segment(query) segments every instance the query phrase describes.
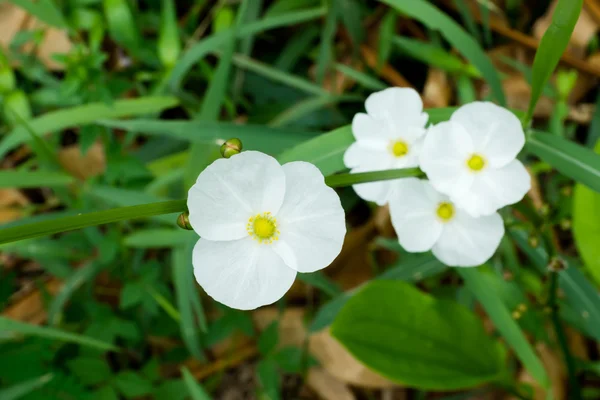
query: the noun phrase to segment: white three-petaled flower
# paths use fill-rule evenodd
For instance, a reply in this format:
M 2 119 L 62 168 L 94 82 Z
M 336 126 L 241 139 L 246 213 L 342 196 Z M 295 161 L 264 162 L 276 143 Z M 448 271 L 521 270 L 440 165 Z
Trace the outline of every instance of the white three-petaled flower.
M 520 201 L 530 189 L 531 179 L 523 164 L 515 158 L 525 143 L 524 132 L 517 117 L 508 110 L 488 102 L 474 102 L 461 107 L 454 113 L 449 121 L 440 123 L 431 128 L 426 136 L 420 155 L 420 165 L 435 189 L 449 196 L 451 201 L 474 217 L 490 215 L 503 207 Z
M 448 197 L 436 191 L 428 181 L 415 178 L 406 178 L 394 182 L 395 189 L 389 201 L 392 223 L 397 233 L 400 245 L 410 252 L 423 252 L 431 250 L 436 257 L 448 266 L 469 267 L 481 265 L 489 259 L 495 252 L 504 234 L 504 227 L 502 219 L 498 213 L 476 218 L 456 206 Z
M 355 116 L 352 123 L 352 130 L 356 140 L 344 154 L 344 163 L 353 173 L 401 168 L 417 167 L 419 162 L 419 153 L 428 118 L 427 114 L 423 112 L 423 105 L 420 96 L 414 89 L 406 88 L 389 88 L 370 95 L 367 99 L 365 105 L 368 114 L 360 113 Z M 353 185 L 354 189 L 360 198 L 383 205 L 387 202 L 391 192 L 392 182 L 388 181 L 382 181 Z
M 193 255 L 194 274 L 198 282 L 211 297 L 229 307 L 248 310 L 275 302 L 285 294 L 292 284 L 297 272 L 313 272 L 328 266 L 340 252 L 346 231 L 344 212 L 337 194 L 325 184 L 323 175 L 314 165 L 304 162 L 292 162 L 282 166 L 273 158 L 260 152 L 246 151 L 227 159 L 219 159 L 204 170 L 190 190 L 188 197 L 189 219 L 193 228 L 201 237 L 194 248 Z

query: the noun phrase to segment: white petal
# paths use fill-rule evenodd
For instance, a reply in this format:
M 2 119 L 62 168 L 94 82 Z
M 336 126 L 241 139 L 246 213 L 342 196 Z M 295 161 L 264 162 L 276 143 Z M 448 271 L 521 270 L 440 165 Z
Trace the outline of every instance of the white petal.
M 364 200 L 367 201 L 373 202 L 381 206 L 387 203 L 392 190 L 392 181 L 386 180 L 388 181 L 380 181 L 357 184 L 352 186 L 357 195 Z M 368 172 L 373 170 L 366 168 L 353 168 L 350 173 L 355 173 Z M 390 165 L 389 167 L 381 169 L 388 169 L 393 167 Z
M 393 138 L 387 121 L 383 119 L 378 119 L 364 113 L 359 113 L 354 116 L 352 123 L 352 132 L 357 141 L 383 141 L 387 143 Z
M 282 204 L 285 191 L 285 175 L 279 163 L 272 157 L 256 151 L 246 151 L 227 159 L 220 159 L 215 161 L 200 174 L 196 182 L 189 190 L 187 203 L 190 215 L 190 222 L 195 231 L 203 238 L 211 240 L 228 240 L 239 239 L 247 235 L 246 226 L 249 218 L 257 213 L 266 212 L 277 213 Z
M 531 177 L 521 162 L 517 160 L 513 160 L 512 162 L 501 168 L 487 168 L 479 173 L 474 173 L 474 180 L 470 190 L 467 194 L 453 198 L 452 199 L 459 207 L 463 208 L 466 212 L 475 217 L 483 215 L 489 215 L 501 208 L 519 202 L 531 188 Z
M 335 258 L 340 253 L 346 232 L 345 215 L 339 197 L 333 189 L 325 185 L 323 176 L 319 170 L 311 164 L 304 162 L 294 162 L 283 165 L 283 169 L 286 175 L 287 186 L 285 199 L 277 218 L 280 233 L 278 241 L 272 244 L 273 248 L 284 260 L 288 266 L 300 272 L 313 272 L 328 266 Z
M 499 214 L 495 213 L 488 216 L 477 218 L 473 218 L 463 211 L 457 208 L 455 216 L 452 220 L 444 225 L 443 230 L 438 241 L 433 247 L 432 252 L 437 258 L 448 266 L 461 267 L 471 267 L 481 265 L 491 258 L 497 249 L 504 234 L 504 225 L 502 219 Z
M 506 109 L 489 102 L 473 102 L 459 108 L 452 116 L 451 120 L 459 123 L 467 130 L 473 141 L 475 152 L 484 155 L 491 166 L 496 167 L 501 167 L 514 160 L 525 144 L 525 135 L 520 121 L 513 113 Z
M 427 175 L 434 188 L 439 191 L 452 197 L 461 195 L 468 192 L 473 180 L 473 175 L 467 168 L 466 161 L 473 151 L 473 145 L 470 137 L 461 125 L 450 121 L 440 123 L 430 128 L 424 140 L 423 146 L 420 152 L 420 167 Z
M 403 248 L 410 252 L 422 252 L 430 250 L 440 236 L 443 224 L 438 220 L 436 213 L 438 204 L 447 199 L 432 188 L 428 181 L 412 178 L 405 178 L 394 183 L 394 192 L 389 201 L 392 224 L 398 236 L 399 242 Z
M 387 121 L 390 125 L 400 129 L 412 126 L 417 127 L 424 127 L 428 119 L 428 115 L 423 112 L 423 103 L 417 91 L 411 88 L 404 88 L 392 87 L 372 94 L 368 97 L 365 103 L 366 110 L 370 116 Z
M 265 305 L 271 304 L 278 300 L 288 291 L 295 279 L 296 271 L 288 267 L 269 245 L 261 245 L 249 237 L 244 239 L 232 241 L 211 241 L 200 238 L 193 250 L 193 260 L 194 272 L 196 279 L 210 297 L 234 309 L 249 310 Z
M 393 157 L 387 147 L 389 145 L 385 142 L 378 142 L 358 141 L 351 144 L 344 154 L 344 163 L 347 168 L 351 168 L 360 167 L 375 170 L 381 169 L 388 165 L 393 161 Z

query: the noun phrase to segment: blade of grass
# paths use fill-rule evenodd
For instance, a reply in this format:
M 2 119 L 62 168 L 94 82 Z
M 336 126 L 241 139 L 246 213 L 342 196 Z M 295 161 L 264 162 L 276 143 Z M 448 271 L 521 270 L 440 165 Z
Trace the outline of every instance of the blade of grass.
M 121 100 L 115 101 L 112 105 L 108 105 L 101 103 L 94 103 L 60 110 L 47 113 L 41 116 L 28 121 L 30 128 L 36 132 L 53 133 L 71 127 L 89 124 L 102 119 L 149 114 L 173 107 L 178 104 L 178 100 L 174 97 L 148 97 L 139 99 Z M 4 137 L 0 143 L 0 158 L 6 155 L 10 150 L 19 145 L 31 140 L 31 139 L 25 127 L 20 126 L 15 128 Z
M 322 84 L 331 63 L 334 58 L 333 53 L 333 44 L 334 38 L 337 28 L 338 8 L 337 4 L 339 0 L 331 0 L 329 3 L 326 17 L 321 34 L 321 41 L 318 52 L 316 70 L 316 80 L 318 84 Z
M 48 383 L 54 378 L 54 374 L 48 372 L 47 374 L 31 379 L 25 381 L 0 390 L 0 399 L 5 400 L 16 400 L 20 399 L 44 386 Z
M 331 187 L 340 187 L 349 186 L 360 183 L 380 181 L 398 179 L 408 177 L 416 177 L 424 175 L 419 168 L 406 168 L 404 169 L 397 169 L 380 171 L 357 173 L 351 173 L 332 175 L 325 178 L 325 183 Z
M 506 102 L 501 83 L 498 73 L 491 61 L 476 41 L 464 31 L 462 27 L 447 15 L 428 2 L 423 0 L 414 0 L 410 1 L 398 0 L 380 0 L 380 2 L 387 4 L 408 16 L 416 19 L 431 29 L 440 31 L 446 40 L 451 44 L 468 60 L 479 70 L 484 78 L 490 86 L 493 95 L 500 105 L 504 106 Z
M 0 188 L 33 188 L 42 187 L 65 186 L 72 184 L 74 182 L 74 178 L 68 175 L 56 172 L 36 171 L 0 171 Z
M 191 396 L 192 400 L 211 400 L 211 398 L 202 387 L 196 380 L 186 367 L 182 367 L 181 370 L 184 381 L 188 390 L 189 395 Z
M 453 0 L 460 13 L 464 23 L 471 34 L 478 42 L 481 42 L 481 35 L 478 28 L 474 18 L 465 0 Z
M 362 96 L 350 95 L 342 95 L 338 96 L 330 95 L 325 95 L 319 97 L 306 99 L 295 104 L 278 115 L 269 122 L 268 126 L 275 127 L 280 127 L 289 124 L 302 118 L 324 107 L 343 102 L 362 102 L 363 100 Z
M 382 82 L 378 79 L 367 74 L 356 70 L 344 64 L 336 63 L 334 68 L 339 72 L 354 80 L 361 85 L 366 88 L 375 91 L 386 89 L 387 85 Z
M 555 69 L 563 53 L 566 49 L 583 5 L 583 0 L 559 0 L 553 14 L 551 23 L 544 34 L 541 40 L 535 56 L 533 65 L 532 88 L 532 92 L 527 114 L 522 122 L 525 127 L 529 127 L 535 107 L 545 86 Z
M 101 341 L 81 335 L 68 332 L 62 330 L 34 325 L 0 316 L 0 331 L 29 336 L 34 336 L 47 339 L 55 340 L 72 343 L 105 351 L 118 351 L 118 348 L 109 343 Z

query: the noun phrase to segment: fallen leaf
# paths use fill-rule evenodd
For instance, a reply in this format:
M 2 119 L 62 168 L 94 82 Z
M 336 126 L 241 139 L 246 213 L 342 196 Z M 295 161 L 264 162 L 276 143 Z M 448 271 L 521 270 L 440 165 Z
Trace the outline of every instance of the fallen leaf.
M 538 343 L 535 348 L 548 374 L 552 386 L 553 400 L 566 400 L 566 371 L 561 358 L 556 352 L 543 343 Z M 526 383 L 532 386 L 534 390 L 534 395 L 533 400 L 543 400 L 547 399 L 547 391 L 539 385 L 535 379 L 524 369 L 519 373 L 518 382 Z M 506 397 L 512 400 L 517 398 L 511 396 Z
M 307 384 L 318 396 L 320 398 L 324 400 L 354 400 L 355 396 L 346 385 L 323 369 L 314 367 L 316 368 L 310 368 L 307 379 Z
M 103 174 L 106 168 L 106 158 L 104 148 L 101 142 L 95 142 L 88 150 L 85 154 L 82 154 L 80 146 L 76 145 L 71 146 L 61 149 L 58 154 L 59 161 L 66 171 L 77 178 L 83 180 Z
M 46 308 L 41 292 L 35 289 L 16 300 L 12 305 L 8 306 L 2 314 L 5 317 L 37 325 L 44 323 L 47 317 Z M 62 281 L 53 278 L 45 283 L 45 288 L 51 296 L 59 292 L 63 285 Z
M 254 311 L 252 315 L 254 323 L 259 331 L 266 329 L 273 321 L 278 320 L 279 324 L 279 340 L 278 347 L 295 346 L 302 346 L 307 337 L 307 330 L 304 321 L 305 311 L 301 308 L 287 308 L 281 315 L 276 307 L 265 307 Z
M 448 81 L 448 76 L 444 71 L 436 68 L 429 68 L 423 92 L 423 102 L 430 107 L 448 107 L 452 95 L 452 91 Z
M 514 75 L 502 81 L 503 88 L 506 95 L 507 104 L 509 108 L 513 108 L 519 110 L 527 110 L 531 94 L 531 87 L 522 75 Z M 535 107 L 534 116 L 539 117 L 547 117 L 554 111 L 554 104 L 552 100 L 547 97 L 542 96 Z
M 9 222 L 18 219 L 22 216 L 22 212 L 21 208 L 29 203 L 28 199 L 20 192 L 15 189 L 0 189 L 0 223 Z

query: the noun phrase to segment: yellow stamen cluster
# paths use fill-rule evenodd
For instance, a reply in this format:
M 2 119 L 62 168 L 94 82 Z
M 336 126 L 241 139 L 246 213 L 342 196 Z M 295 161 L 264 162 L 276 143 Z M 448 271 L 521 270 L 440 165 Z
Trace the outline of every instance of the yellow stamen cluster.
M 481 156 L 477 154 L 473 154 L 467 161 L 467 165 L 472 171 L 477 172 L 482 170 L 486 165 L 486 160 Z
M 277 220 L 272 216 L 270 212 L 264 212 L 249 218 L 247 225 L 247 231 L 250 236 L 262 244 L 269 244 L 279 239 L 280 232 L 277 228 Z
M 450 221 L 453 217 L 455 213 L 454 207 L 452 203 L 447 202 L 443 202 L 438 205 L 437 212 L 438 217 L 444 222 L 446 222 Z
M 405 156 L 408 152 L 409 148 L 407 143 L 401 140 L 396 140 L 398 141 L 393 141 L 390 145 L 390 150 L 395 157 L 401 157 Z

